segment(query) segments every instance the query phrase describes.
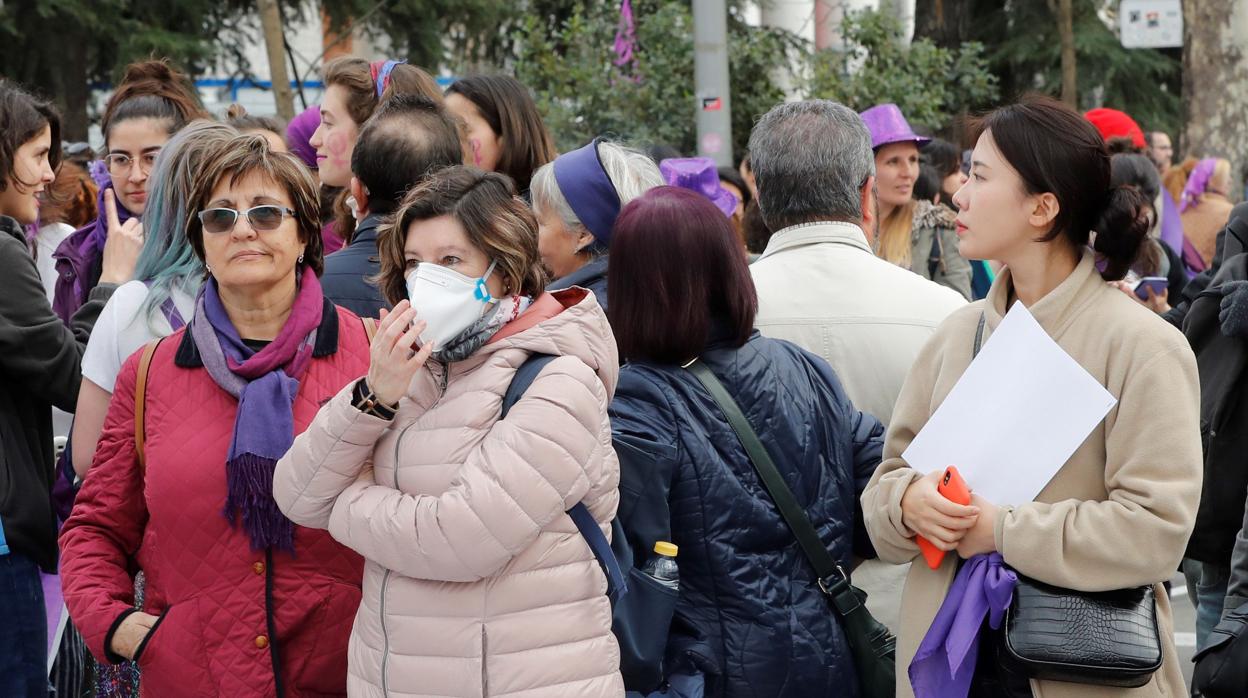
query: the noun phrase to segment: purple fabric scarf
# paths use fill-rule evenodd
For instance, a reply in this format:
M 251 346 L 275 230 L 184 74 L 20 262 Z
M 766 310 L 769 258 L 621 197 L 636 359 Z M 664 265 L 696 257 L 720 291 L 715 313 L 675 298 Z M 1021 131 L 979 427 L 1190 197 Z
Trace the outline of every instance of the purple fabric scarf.
M 62 241 L 54 254 L 57 278 L 53 307 L 58 316 L 68 325 L 73 314 L 86 302 L 91 291 L 97 283 L 108 231 L 108 222 L 104 203 L 105 197 L 114 196 L 111 184 L 100 189 L 97 201 L 97 218 Z M 123 223 L 135 216 L 118 200 L 117 205 L 118 221 Z
M 975 671 L 978 654 L 979 632 L 987 615 L 991 629 L 999 628 L 1012 599 L 1017 580 L 1017 574 L 1005 566 L 1001 555 L 995 552 L 985 555 L 977 555 L 966 561 L 958 572 L 937 614 L 907 670 L 916 698 L 967 698 Z
M 293 308 L 277 338 L 257 353 L 245 345 L 228 317 L 219 296 L 215 279 L 209 279 L 201 291 L 190 330 L 205 367 L 216 383 L 239 400 L 233 436 L 226 462 L 228 497 L 223 514 L 234 524 L 239 512 L 255 551 L 271 547 L 293 551 L 293 523 L 280 512 L 271 494 L 275 462 L 291 447 L 294 437 L 293 403 L 298 391 L 300 379 L 308 367 L 322 317 L 323 299 L 321 287 L 314 272 L 305 266 Z

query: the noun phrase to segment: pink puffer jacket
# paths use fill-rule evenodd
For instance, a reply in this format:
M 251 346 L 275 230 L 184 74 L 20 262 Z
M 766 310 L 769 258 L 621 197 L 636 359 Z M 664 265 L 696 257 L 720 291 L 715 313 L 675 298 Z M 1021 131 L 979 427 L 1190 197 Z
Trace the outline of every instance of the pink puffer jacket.
M 275 496 L 284 513 L 302 525 L 322 528 L 366 558 L 362 600 L 350 641 L 348 689 L 351 696 L 426 696 L 542 698 L 622 696 L 623 690 L 604 574 L 565 510 L 583 500 L 606 532 L 618 506 L 619 465 L 612 447 L 607 408 L 618 377 L 617 349 L 607 319 L 593 296 L 579 288 L 544 296 L 469 359 L 446 366 L 431 363 L 415 377 L 392 422 L 361 413 L 351 405 L 350 386 L 326 404 L 276 468 Z M 546 367 L 504 420 L 499 420 L 501 400 L 515 372 L 532 352 L 560 356 Z

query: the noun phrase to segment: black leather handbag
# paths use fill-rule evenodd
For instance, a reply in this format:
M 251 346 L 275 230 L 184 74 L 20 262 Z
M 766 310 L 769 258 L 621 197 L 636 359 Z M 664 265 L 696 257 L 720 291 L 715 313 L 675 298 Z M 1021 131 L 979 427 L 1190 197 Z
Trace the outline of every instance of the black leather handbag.
M 1103 592 L 1078 592 L 1041 583 L 1020 574 L 1014 596 L 998 635 L 1000 661 L 1010 670 L 1035 679 L 1120 687 L 1138 687 L 1147 684 L 1163 661 L 1153 585 Z

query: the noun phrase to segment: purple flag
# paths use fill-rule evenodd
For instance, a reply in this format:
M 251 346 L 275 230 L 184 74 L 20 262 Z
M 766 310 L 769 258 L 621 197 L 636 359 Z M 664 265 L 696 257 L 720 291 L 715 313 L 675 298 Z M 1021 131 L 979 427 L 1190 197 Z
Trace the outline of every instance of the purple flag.
M 613 47 L 617 57 L 614 62 L 616 66 L 627 71 L 631 69 L 629 64 L 635 64 L 634 50 L 636 41 L 635 30 L 635 23 L 630 0 L 622 0 L 620 8 L 620 18 L 618 24 Z

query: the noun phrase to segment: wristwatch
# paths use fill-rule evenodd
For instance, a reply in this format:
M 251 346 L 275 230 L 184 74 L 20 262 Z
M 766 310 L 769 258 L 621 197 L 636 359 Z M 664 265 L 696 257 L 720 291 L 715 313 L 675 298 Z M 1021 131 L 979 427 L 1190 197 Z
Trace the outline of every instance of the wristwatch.
M 362 412 L 387 420 L 391 420 L 395 417 L 397 405 L 389 406 L 382 403 L 376 396 L 368 385 L 365 378 L 360 378 L 354 386 L 352 405 Z

